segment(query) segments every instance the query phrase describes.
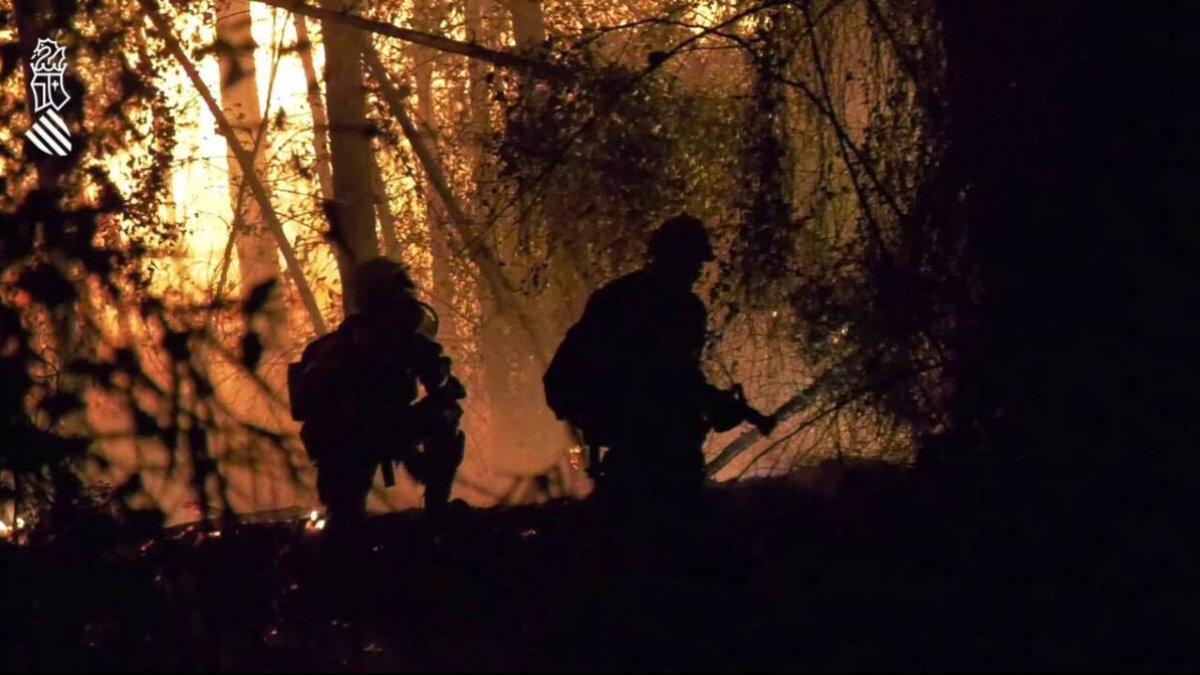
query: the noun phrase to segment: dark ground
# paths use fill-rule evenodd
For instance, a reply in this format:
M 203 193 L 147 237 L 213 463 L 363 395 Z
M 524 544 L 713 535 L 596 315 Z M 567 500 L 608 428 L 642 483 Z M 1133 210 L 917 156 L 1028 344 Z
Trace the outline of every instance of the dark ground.
M 1104 536 L 1111 523 L 1062 529 L 1016 526 L 1013 517 L 966 511 L 963 491 L 952 494 L 909 470 L 877 467 L 840 472 L 826 469 L 819 484 L 806 475 L 712 490 L 712 509 L 663 526 L 615 527 L 592 504 L 563 501 L 534 506 L 463 511 L 435 536 L 420 511 L 374 517 L 365 546 L 357 553 L 336 552 L 297 524 L 226 527 L 216 539 L 188 531 L 141 546 L 79 536 L 41 547 L 0 547 L 3 587 L 0 666 L 9 669 L 334 670 L 595 670 L 972 669 L 1195 669 L 1194 589 L 1172 580 L 1195 580 L 1191 556 L 1164 532 L 1148 533 L 1137 548 Z

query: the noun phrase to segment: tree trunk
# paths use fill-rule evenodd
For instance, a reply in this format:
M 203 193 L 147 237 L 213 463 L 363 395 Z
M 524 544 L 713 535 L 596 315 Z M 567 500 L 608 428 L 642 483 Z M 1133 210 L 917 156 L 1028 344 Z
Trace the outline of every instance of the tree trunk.
M 544 19 L 540 0 L 508 0 L 506 5 L 511 11 L 514 37 L 518 50 L 527 51 L 540 45 L 545 39 L 545 30 Z
M 307 94 L 313 125 L 314 169 L 317 175 L 321 203 L 325 205 L 328 214 L 335 204 L 334 184 L 329 141 L 330 123 L 313 59 L 312 45 L 304 15 L 298 13 L 293 15 L 302 66 L 305 73 Z M 344 290 L 348 287 L 349 277 L 352 264 L 340 246 L 335 246 L 335 258 Z M 378 177 L 373 171 L 372 193 L 379 193 Z M 343 301 L 343 308 L 349 306 Z
M 470 142 L 467 149 L 471 156 L 476 198 L 472 210 L 477 215 L 477 222 L 485 222 L 480 216 L 486 215 L 485 183 L 489 182 L 486 176 L 486 149 L 491 133 L 490 106 L 486 80 L 487 67 L 485 62 L 472 58 L 467 64 L 469 81 L 468 92 L 470 112 Z M 482 0 L 464 0 L 464 15 L 468 41 L 474 43 L 483 43 Z
M 395 257 L 400 256 L 400 246 L 396 233 L 396 222 L 388 201 L 387 189 L 382 177 L 382 170 L 377 161 L 371 165 L 372 177 L 372 185 L 376 210 L 379 221 L 384 256 Z
M 350 273 L 354 265 L 380 255 L 375 227 L 373 187 L 371 172 L 372 155 L 371 132 L 365 113 L 366 100 L 358 35 L 355 29 L 335 20 L 323 20 L 322 25 L 326 57 L 325 64 L 326 99 L 329 122 L 334 201 L 327 210 L 343 288 L 343 305 L 348 314 L 353 311 L 353 282 Z M 335 12 L 348 11 L 356 4 L 348 0 L 323 0 L 322 8 Z
M 252 153 L 254 171 L 262 178 L 266 172 L 265 140 L 266 128 L 262 123 L 254 56 L 255 44 L 252 36 L 249 0 L 217 0 L 216 30 L 217 34 L 222 109 L 236 136 L 227 139 L 227 143 L 237 143 Z M 231 148 L 229 154 L 229 187 L 232 200 L 234 239 L 241 274 L 243 294 L 264 281 L 279 278 L 281 270 L 278 258 L 278 247 L 264 226 L 261 206 L 246 194 L 243 172 Z M 287 321 L 280 321 L 271 327 L 270 343 L 279 346 L 285 338 L 282 333 Z
M 450 249 L 444 228 L 439 226 L 438 219 L 445 216 L 445 211 L 438 208 L 438 199 L 435 188 L 427 178 L 424 190 L 429 241 L 432 259 L 433 293 L 433 305 L 442 319 L 441 323 L 443 336 L 453 339 L 457 334 L 454 318 L 455 291 L 450 262 Z M 439 157 L 436 109 L 432 85 L 434 64 L 438 51 L 429 47 L 414 44 L 411 49 L 418 102 L 417 112 L 419 117 L 418 129 L 425 146 Z M 416 29 L 428 32 L 438 25 L 438 17 L 432 16 L 430 3 L 426 0 L 415 3 L 412 23 Z
M 310 107 L 313 124 L 314 152 L 314 165 L 318 180 L 322 201 L 333 201 L 333 183 L 328 140 L 329 120 L 321 94 L 321 87 L 317 77 L 312 54 L 312 46 L 307 28 L 306 20 L 302 14 L 294 14 L 294 23 L 299 45 L 298 50 L 305 74 L 308 100 Z

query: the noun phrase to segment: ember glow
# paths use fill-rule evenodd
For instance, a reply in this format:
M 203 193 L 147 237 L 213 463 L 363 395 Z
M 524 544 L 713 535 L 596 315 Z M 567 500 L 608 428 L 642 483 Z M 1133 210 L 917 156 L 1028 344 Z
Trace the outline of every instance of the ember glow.
M 311 534 L 315 534 L 324 530 L 326 526 L 326 520 L 318 510 L 312 510 L 305 521 L 304 528 L 305 532 Z

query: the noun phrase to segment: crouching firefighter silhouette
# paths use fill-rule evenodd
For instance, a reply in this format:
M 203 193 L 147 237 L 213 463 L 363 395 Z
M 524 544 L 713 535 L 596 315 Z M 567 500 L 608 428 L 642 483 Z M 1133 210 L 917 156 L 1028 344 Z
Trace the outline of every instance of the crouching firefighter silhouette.
M 702 221 L 685 214 L 668 219 L 650 236 L 647 267 L 611 282 L 591 295 L 581 319 L 568 331 L 543 378 L 547 402 L 556 415 L 578 429 L 586 446 L 597 498 L 622 502 L 688 503 L 700 497 L 704 479 L 703 443 L 709 429 L 728 430 L 746 420 L 755 423 L 765 435 L 773 429 L 775 421 L 751 409 L 738 386 L 725 391 L 708 384 L 700 366 L 708 314 L 703 303 L 691 290 L 706 263 L 715 257 Z M 601 446 L 609 449 L 599 464 Z
M 349 530 L 364 517 L 366 499 L 377 467 L 381 466 L 386 486 L 394 485 L 393 462 L 402 462 L 410 474 L 425 487 L 425 508 L 432 514 L 440 513 L 446 506 L 455 472 L 462 461 L 465 439 L 458 426 L 463 411 L 458 401 L 466 396 L 463 386 L 451 373 L 451 362 L 435 339 L 437 314 L 414 296 L 415 286 L 403 265 L 381 258 L 362 263 L 353 273 L 354 297 L 358 312 L 348 317 L 335 331 L 308 344 L 300 362 L 289 366 L 288 383 L 293 418 L 302 422 L 301 438 L 318 471 L 317 494 L 326 508 L 330 531 Z M 418 401 L 418 383 L 426 395 Z

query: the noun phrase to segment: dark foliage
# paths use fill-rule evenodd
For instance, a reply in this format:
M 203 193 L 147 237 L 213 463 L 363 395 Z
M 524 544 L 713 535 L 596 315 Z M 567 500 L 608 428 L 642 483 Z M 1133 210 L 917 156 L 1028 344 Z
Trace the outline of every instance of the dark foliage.
M 968 458 L 990 468 L 1009 467 L 999 491 L 1034 499 L 1041 507 L 1061 506 L 1100 517 L 1112 507 L 1140 509 L 1144 516 L 1180 496 L 1195 465 L 1196 422 L 1195 351 L 1187 347 L 1196 334 L 1187 320 L 1197 303 L 1196 285 L 1188 281 L 1198 248 L 1195 205 L 1186 197 L 1196 176 L 1184 167 L 1198 150 L 1195 126 L 1180 107 L 1153 104 L 1154 94 L 1196 63 L 1196 55 L 1184 49 L 1178 30 L 1195 16 L 1182 4 L 1164 3 L 1147 12 L 1097 13 L 1082 3 L 1022 4 L 994 12 L 962 12 L 951 3 L 941 9 L 947 64 L 944 117 L 938 124 L 948 147 L 935 183 L 950 186 L 924 212 L 930 230 L 960 233 L 962 285 L 973 290 L 945 338 L 956 359 L 947 373 L 949 429 L 927 449 L 928 459 Z
M 202 511 L 224 511 L 224 485 L 213 457 L 211 435 L 230 419 L 215 397 L 200 350 L 224 350 L 220 340 L 205 328 L 205 318 L 217 310 L 238 316 L 246 328 L 235 359 L 253 372 L 262 356 L 262 339 L 250 328 L 268 307 L 273 281 L 252 290 L 242 306 L 185 307 L 164 302 L 149 290 L 153 269 L 138 259 L 147 246 L 170 248 L 180 231 L 160 216 L 168 192 L 164 167 L 171 159 L 173 132 L 145 41 L 126 2 L 95 2 L 87 15 L 72 3 L 16 2 L 17 41 L 4 51 L 7 78 L 20 71 L 7 68 L 9 56 L 20 56 L 30 35 L 55 34 L 77 59 L 91 62 L 90 90 L 69 74 L 72 98 L 62 115 L 74 124 L 75 151 L 63 160 L 44 156 L 16 134 L 5 148 L 8 179 L 0 196 L 0 458 L 0 496 L 28 526 L 24 538 L 72 538 L 108 518 L 138 533 L 147 522 L 162 522 L 137 475 L 98 503 L 79 479 L 89 470 L 103 469 L 108 462 L 94 442 L 83 402 L 92 394 L 122 403 L 131 414 L 130 443 L 154 442 L 167 453 L 169 469 L 191 483 Z M 120 150 L 131 151 L 131 189 L 125 197 L 108 176 L 103 159 Z M 0 100 L 0 120 L 11 129 L 24 128 L 29 96 Z M 139 341 L 107 324 L 105 312 L 141 316 L 149 336 Z M 133 122 L 147 113 L 153 121 L 148 126 Z M 133 52 L 141 56 L 135 68 L 126 57 Z M 166 368 L 149 367 L 161 355 Z

